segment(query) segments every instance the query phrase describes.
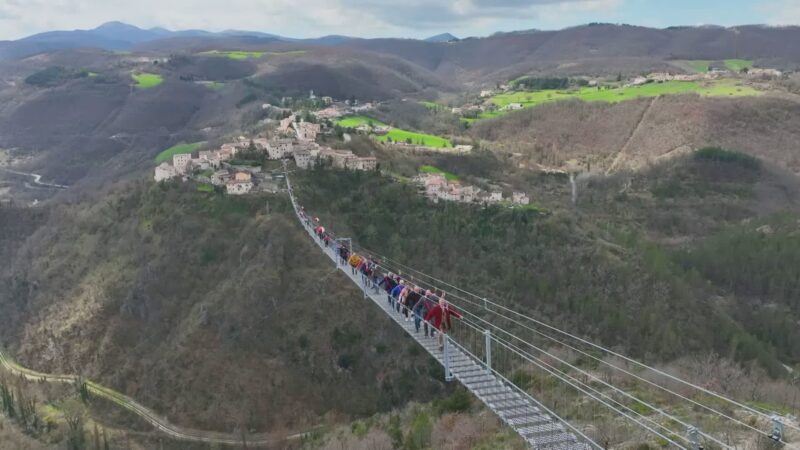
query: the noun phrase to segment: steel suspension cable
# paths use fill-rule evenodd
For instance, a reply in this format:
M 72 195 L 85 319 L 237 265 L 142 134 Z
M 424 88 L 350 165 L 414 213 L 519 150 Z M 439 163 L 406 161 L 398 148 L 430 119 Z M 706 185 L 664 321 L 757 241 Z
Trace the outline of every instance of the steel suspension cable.
M 553 354 L 522 339 L 514 335 L 468 311 L 462 308 L 462 312 L 470 315 L 492 327 L 536 350 L 541 353 L 550 357 L 570 368 L 596 381 L 618 393 L 640 404 L 645 406 L 658 413 L 659 415 L 682 425 L 688 429 L 692 425 L 645 401 L 640 399 L 621 389 L 605 381 L 590 373 L 585 371 Z M 715 437 L 700 430 L 697 430 L 701 435 L 725 448 L 731 448 L 729 445 Z M 523 350 L 517 346 L 494 335 L 492 338 L 507 345 L 513 345 L 517 350 L 535 358 L 535 356 Z M 475 326 L 474 323 L 470 326 Z M 669 431 L 674 432 L 674 430 Z
M 599 362 L 615 370 L 619 371 L 675 396 L 713 413 L 719 416 L 767 437 L 772 438 L 770 434 L 753 426 L 704 404 L 673 391 L 652 381 L 642 377 L 570 345 L 536 329 L 528 326 L 502 314 L 490 310 L 489 312 L 548 339 Z M 517 336 L 510 333 L 504 329 L 478 316 L 473 314 L 478 319 L 528 345 L 533 346 Z M 450 300 L 454 297 L 484 310 L 486 310 L 485 306 L 471 301 L 461 296 L 448 292 Z M 400 272 L 395 268 L 378 264 L 378 266 L 393 273 Z M 700 432 L 709 439 L 717 441 L 721 445 L 726 445 L 712 436 Z M 364 253 L 371 254 L 368 250 L 362 247 L 358 246 Z M 423 284 L 416 280 L 409 279 L 417 284 Z M 436 287 L 429 284 L 427 286 L 435 289 Z M 656 407 L 651 409 L 659 411 Z
M 575 335 L 516 311 L 507 307 L 445 282 L 425 273 L 393 261 L 387 257 L 358 246 L 360 248 L 398 266 L 445 285 L 488 304 L 509 312 L 526 320 L 530 321 L 609 354 L 682 384 L 744 409 L 752 413 L 768 419 L 773 417 L 769 414 L 765 413 L 747 405 L 677 377 L 669 373 L 648 365 Z M 717 414 L 768 436 L 770 435 L 720 412 L 716 411 Z M 507 320 L 513 320 L 495 311 L 483 308 L 489 312 Z M 788 427 L 800 431 L 800 428 L 790 423 L 784 423 Z M 455 294 L 454 297 L 469 301 L 463 297 Z M 649 381 L 662 389 L 667 389 L 653 382 Z M 618 370 L 623 370 L 616 366 L 610 365 Z M 483 306 L 471 302 L 477 306 Z M 685 400 L 693 401 L 683 397 Z

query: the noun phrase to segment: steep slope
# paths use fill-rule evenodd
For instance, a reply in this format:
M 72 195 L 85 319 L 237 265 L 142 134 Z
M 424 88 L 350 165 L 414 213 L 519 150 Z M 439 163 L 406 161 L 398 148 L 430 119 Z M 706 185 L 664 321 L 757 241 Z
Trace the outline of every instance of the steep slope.
M 711 287 L 674 253 L 684 249 L 690 255 L 697 242 L 751 219 L 746 232 L 758 236 L 756 228 L 776 218 L 769 216 L 780 211 L 798 211 L 798 180 L 749 162 L 746 156 L 730 161 L 684 157 L 628 178 L 598 178 L 582 185 L 578 210 L 569 206 L 569 183 L 562 178 L 561 199 L 540 205 L 550 214 L 525 209 L 487 208 L 444 202 L 434 206 L 415 194 L 415 188 L 374 175 L 317 171 L 294 183 L 302 203 L 328 225 L 382 255 L 518 309 L 641 358 L 662 362 L 690 354 L 713 351 L 741 361 L 758 361 L 775 375 L 783 372 L 779 361 L 794 365 L 800 356 L 788 343 L 797 333 L 785 327 L 800 315 L 796 303 L 774 290 L 764 294 L 783 315 L 770 316 L 771 307 L 745 294 L 729 290 L 724 283 Z M 782 271 L 763 268 L 739 277 L 783 278 Z M 549 188 L 542 177 L 529 176 L 524 190 L 533 192 Z M 771 317 L 758 324 L 746 320 L 752 309 Z M 772 237 L 778 242 L 794 241 L 788 229 Z M 490 177 L 500 179 L 507 176 L 502 168 Z M 782 330 L 769 337 L 768 330 Z M 791 282 L 792 293 L 799 287 Z
M 47 372 L 80 373 L 127 394 L 168 417 L 174 423 L 213 430 L 231 431 L 238 426 L 257 431 L 293 432 L 315 425 L 387 410 L 410 399 L 429 399 L 442 389 L 434 363 L 409 350 L 410 342 L 365 304 L 357 291 L 347 285 L 317 252 L 290 217 L 286 199 L 277 195 L 239 199 L 197 193 L 191 186 L 170 185 L 160 186 L 149 184 L 117 185 L 107 194 L 53 208 L 51 221 L 37 229 L 2 270 L 0 301 L 4 312 L 0 326 L 3 341 L 24 365 Z
M 653 100 L 643 99 L 613 104 L 592 104 L 575 101 L 552 104 L 514 113 L 495 120 L 477 123 L 470 132 L 473 136 L 495 142 L 498 148 L 521 155 L 522 163 L 529 166 L 540 164 L 551 167 L 561 167 L 578 161 L 585 170 L 588 163 L 593 170 L 609 170 L 620 155 L 615 169 L 638 167 L 665 157 L 709 145 L 719 145 L 753 154 L 797 172 L 800 168 L 797 143 L 800 137 L 797 119 L 800 115 L 800 102 L 790 98 L 768 96 L 748 98 L 703 98 L 693 95 L 659 97 L 656 106 L 644 113 Z

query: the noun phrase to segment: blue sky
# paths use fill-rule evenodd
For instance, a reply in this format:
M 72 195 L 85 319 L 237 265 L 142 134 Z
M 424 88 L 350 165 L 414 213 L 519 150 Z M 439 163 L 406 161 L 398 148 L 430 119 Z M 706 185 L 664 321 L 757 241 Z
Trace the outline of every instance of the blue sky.
M 800 0 L 463 0 L 135 0 L 0 0 L 0 39 L 15 39 L 39 32 L 57 29 L 89 29 L 105 22 L 119 20 L 142 27 L 162 26 L 171 29 L 200 28 L 210 30 L 241 29 L 268 32 L 295 37 L 314 37 L 331 34 L 371 37 L 383 36 L 420 38 L 446 31 L 461 37 L 487 35 L 497 31 L 528 29 L 556 29 L 592 22 L 606 22 L 653 26 L 716 24 L 727 26 L 756 23 L 773 25 L 800 24 Z

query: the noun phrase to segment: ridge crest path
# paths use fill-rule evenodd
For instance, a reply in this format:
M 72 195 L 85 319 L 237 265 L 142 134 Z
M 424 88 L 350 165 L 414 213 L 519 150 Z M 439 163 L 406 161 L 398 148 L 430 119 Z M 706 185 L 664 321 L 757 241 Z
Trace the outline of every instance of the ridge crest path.
M 381 291 L 374 292 L 361 284 L 361 274 L 353 274 L 349 265 L 340 266 L 333 247 L 326 247 L 316 236 L 311 226 L 306 224 L 295 199 L 287 173 L 286 177 L 287 189 L 297 218 L 310 237 L 344 274 L 363 291 L 365 298 L 369 299 L 441 364 L 450 368 L 451 375 L 477 397 L 505 423 L 524 439 L 531 448 L 547 450 L 592 450 L 594 446 L 575 437 L 577 430 L 528 394 L 494 372 L 480 359 L 476 357 L 456 342 L 448 338 L 448 346 L 449 364 L 445 364 L 445 356 L 434 338 L 427 338 L 421 333 L 416 331 L 413 321 L 404 321 L 402 315 L 396 312 L 387 300 L 385 292 Z

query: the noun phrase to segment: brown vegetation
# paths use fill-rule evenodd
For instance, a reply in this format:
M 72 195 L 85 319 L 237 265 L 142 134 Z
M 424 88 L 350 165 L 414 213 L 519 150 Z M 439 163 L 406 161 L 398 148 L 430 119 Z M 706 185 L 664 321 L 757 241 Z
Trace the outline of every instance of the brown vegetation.
M 574 101 L 556 103 L 514 113 L 501 118 L 477 123 L 470 131 L 475 137 L 493 141 L 501 151 L 521 154 L 520 162 L 531 167 L 539 165 L 564 169 L 572 162 L 584 170 L 601 171 L 610 168 L 620 151 L 627 146 L 622 162 L 617 168 L 637 168 L 673 154 L 710 145 L 716 145 L 745 152 L 800 172 L 800 155 L 796 150 L 800 135 L 797 119 L 800 115 L 800 102 L 775 96 L 728 99 L 703 98 L 693 95 L 661 97 L 644 119 L 643 112 L 653 100 L 643 99 L 615 104 L 589 103 Z
M 397 406 L 412 398 L 428 398 L 442 389 L 429 360 L 423 357 L 397 358 L 396 353 L 410 344 L 363 303 L 357 291 L 342 282 L 289 217 L 285 197 L 236 199 L 198 194 L 189 186 L 126 185 L 118 187 L 98 202 L 94 199 L 56 207 L 49 223 L 37 229 L 2 270 L 2 340 L 25 365 L 50 372 L 80 373 L 132 396 L 179 424 L 229 431 L 240 425 L 254 431 L 297 432 L 325 421 L 367 415 Z

